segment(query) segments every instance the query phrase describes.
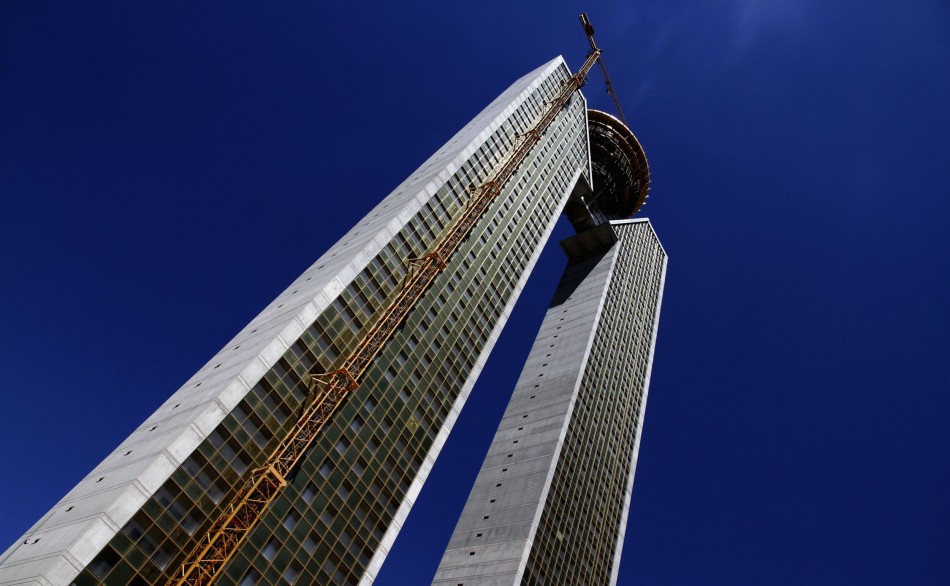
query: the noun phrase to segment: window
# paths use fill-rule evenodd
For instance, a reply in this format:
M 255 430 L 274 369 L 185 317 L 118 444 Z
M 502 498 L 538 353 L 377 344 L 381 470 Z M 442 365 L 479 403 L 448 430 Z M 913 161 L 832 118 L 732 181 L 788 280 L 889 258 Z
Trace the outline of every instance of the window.
M 332 342 L 328 335 L 324 332 L 314 332 L 314 337 L 316 340 L 317 347 L 326 358 L 328 362 L 332 363 L 336 361 L 338 354 L 332 344 Z
M 362 427 L 364 423 L 363 417 L 356 415 L 350 424 L 350 428 L 355 432 L 353 433 L 358 433 Z
M 277 539 L 273 538 L 267 543 L 262 551 L 262 555 L 269 561 L 273 560 L 277 553 L 279 548 L 279 543 Z
M 296 581 L 302 568 L 303 567 L 293 561 L 285 570 L 282 576 L 285 581 L 289 584 L 294 584 Z
M 317 542 L 313 534 L 308 535 L 303 544 L 304 550 L 309 554 L 313 554 L 317 547 Z
M 238 586 L 256 586 L 260 577 L 260 575 L 255 569 L 251 568 L 240 582 Z
M 336 566 L 331 559 L 327 559 L 323 566 L 323 570 L 327 575 L 333 576 L 336 572 Z
M 292 510 L 288 513 L 283 522 L 284 527 L 289 531 L 293 530 L 299 522 L 300 518 L 300 514 L 295 510 L 291 509 Z
M 264 448 L 266 445 L 269 439 L 265 433 L 259 428 L 257 423 L 253 420 L 253 416 L 247 419 L 243 422 L 242 426 L 245 431 L 254 441 L 260 448 Z
M 98 556 L 89 564 L 89 568 L 100 580 L 105 578 L 105 577 L 113 567 L 120 559 L 119 555 L 110 547 L 106 547 L 100 555 Z
M 144 534 L 138 543 L 139 548 L 148 556 L 150 556 L 154 553 L 157 548 L 157 544 L 153 538 L 147 534 Z
M 152 559 L 152 560 L 158 567 L 162 569 L 166 568 L 173 557 L 173 553 L 167 550 L 168 543 L 167 541 L 164 547 L 158 549 Z
M 154 497 L 156 501 L 164 507 L 168 507 L 172 503 L 172 498 L 171 494 L 165 486 L 163 486 L 156 492 Z
M 196 483 L 201 486 L 209 497 L 217 504 L 223 499 L 225 493 L 212 479 L 206 471 L 202 470 L 195 476 Z
M 328 527 L 330 527 L 332 523 L 338 512 L 332 505 L 328 505 L 325 511 L 321 515 L 321 519 L 324 524 Z
M 350 441 L 346 437 L 342 437 L 336 444 L 336 450 L 340 455 L 344 455 L 346 451 L 350 445 Z
M 239 455 L 232 460 L 231 465 L 232 467 L 238 475 L 242 475 L 247 469 L 248 465 L 246 461 Z
M 143 534 L 143 531 L 140 525 L 134 520 L 132 520 L 123 528 L 123 532 L 134 542 L 138 540 Z

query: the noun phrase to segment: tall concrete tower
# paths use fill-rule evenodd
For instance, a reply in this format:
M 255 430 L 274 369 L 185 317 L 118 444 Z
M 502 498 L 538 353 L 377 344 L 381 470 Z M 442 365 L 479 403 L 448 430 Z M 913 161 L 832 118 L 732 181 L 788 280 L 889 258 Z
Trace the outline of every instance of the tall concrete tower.
M 648 220 L 618 220 L 601 224 L 561 243 L 569 261 L 437 573 L 434 584 L 496 585 L 501 584 L 611 584 L 616 582 L 643 422 L 667 258 Z
M 542 331 L 570 326 L 572 343 L 559 349 L 575 361 L 577 382 L 558 445 L 558 465 L 583 466 L 594 419 L 577 417 L 582 410 L 614 410 L 615 391 L 600 384 L 616 352 L 640 352 L 620 357 L 639 373 L 642 390 L 623 399 L 624 432 L 618 442 L 596 443 L 615 456 L 626 479 L 637 439 L 660 286 L 639 272 L 628 278 L 628 265 L 656 272 L 662 253 L 646 223 L 613 224 L 642 206 L 649 180 L 643 152 L 623 123 L 589 110 L 578 88 L 597 57 L 592 54 L 575 76 L 558 57 L 515 82 L 291 284 L 0 558 L 0 584 L 88 585 L 189 584 L 369 584 L 374 580 L 560 214 L 565 211 L 581 233 L 564 246 L 572 260 L 569 275 L 578 275 L 598 257 L 583 294 L 551 308 L 569 309 L 569 322 L 546 324 Z M 530 530 L 534 540 L 574 538 L 552 504 Z M 547 498 L 571 499 L 572 468 L 544 484 Z M 625 515 L 629 483 L 617 482 L 616 509 Z M 537 576 L 554 576 L 541 549 Z M 615 311 L 622 327 L 614 332 L 603 316 Z M 544 402 L 567 390 L 546 386 Z

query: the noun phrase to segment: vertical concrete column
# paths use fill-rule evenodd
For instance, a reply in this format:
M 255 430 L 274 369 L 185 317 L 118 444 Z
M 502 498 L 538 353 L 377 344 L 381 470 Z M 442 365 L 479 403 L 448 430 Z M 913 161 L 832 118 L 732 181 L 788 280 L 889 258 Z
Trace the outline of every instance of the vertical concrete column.
M 628 513 L 648 387 L 666 267 L 666 255 L 647 220 L 624 220 L 600 224 L 561 243 L 569 262 L 476 481 L 432 583 L 455 586 L 578 584 L 615 584 Z
M 470 495 L 435 576 L 434 584 L 459 585 L 516 584 L 520 582 L 572 413 L 616 258 L 616 246 L 606 246 L 595 251 L 581 250 L 568 264 Z

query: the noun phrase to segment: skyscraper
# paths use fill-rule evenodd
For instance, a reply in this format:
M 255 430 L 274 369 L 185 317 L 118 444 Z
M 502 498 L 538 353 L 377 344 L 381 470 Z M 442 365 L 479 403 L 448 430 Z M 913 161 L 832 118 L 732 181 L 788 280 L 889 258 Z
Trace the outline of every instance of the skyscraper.
M 609 221 L 561 243 L 569 262 L 436 575 L 435 584 L 604 584 L 616 582 L 643 420 L 667 258 L 649 223 L 644 220 Z
M 187 573 L 195 556 L 209 562 L 219 583 L 369 583 L 374 579 L 561 212 L 566 211 L 585 242 L 607 220 L 627 215 L 641 205 L 649 182 L 642 151 L 620 122 L 594 113 L 589 134 L 586 102 L 562 59 L 557 58 L 517 81 L 438 151 L 284 291 L 0 558 L 0 584 L 158 584 L 185 577 L 190 583 L 205 583 L 204 569 Z M 226 559 L 205 545 L 216 539 L 228 546 Z M 275 464 L 274 453 L 294 456 Z

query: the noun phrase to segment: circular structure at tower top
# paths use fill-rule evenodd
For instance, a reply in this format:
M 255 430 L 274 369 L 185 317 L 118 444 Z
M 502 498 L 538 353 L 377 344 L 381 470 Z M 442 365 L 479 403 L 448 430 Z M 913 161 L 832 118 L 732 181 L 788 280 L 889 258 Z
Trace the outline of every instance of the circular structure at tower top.
M 588 203 L 612 219 L 623 219 L 631 216 L 639 210 L 646 200 L 650 182 L 649 168 L 645 154 L 638 140 L 632 132 L 623 122 L 611 115 L 601 111 L 588 109 L 588 119 L 594 194 Z

